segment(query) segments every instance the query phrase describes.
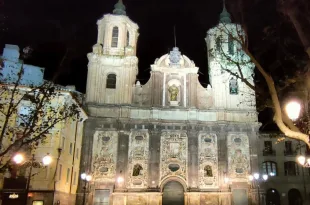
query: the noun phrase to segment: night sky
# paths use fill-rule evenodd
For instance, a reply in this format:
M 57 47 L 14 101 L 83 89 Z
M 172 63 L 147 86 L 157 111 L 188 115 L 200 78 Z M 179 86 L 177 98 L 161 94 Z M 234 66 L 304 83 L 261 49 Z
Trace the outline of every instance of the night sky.
M 45 67 L 45 79 L 52 79 L 57 83 L 65 85 L 70 84 L 76 85 L 78 91 L 85 92 L 87 69 L 87 61 L 86 54 L 91 51 L 92 45 L 96 44 L 97 32 L 96 21 L 105 14 L 112 13 L 116 0 L 30 0 L 5 0 L 4 5 L 1 9 L 5 16 L 1 42 L 1 48 L 6 43 L 19 45 L 20 47 L 31 46 L 34 50 L 33 54 L 26 62 L 35 65 Z M 207 59 L 206 54 L 207 50 L 205 40 L 207 30 L 217 24 L 222 10 L 222 0 L 124 0 L 129 18 L 138 24 L 140 36 L 138 42 L 139 74 L 137 78 L 144 84 L 149 78 L 150 66 L 156 59 L 169 52 L 174 45 L 174 39 L 173 28 L 176 27 L 177 45 L 183 53 L 193 60 L 200 69 L 200 80 L 204 87 L 208 84 Z M 250 42 L 257 43 L 263 27 L 270 23 L 272 15 L 276 12 L 270 0 L 258 0 L 256 4 L 245 5 L 245 13 L 249 28 Z M 227 7 L 237 21 L 238 14 L 236 9 L 238 0 L 227 0 Z M 67 51 L 67 57 L 63 62 L 62 66 L 58 65 Z

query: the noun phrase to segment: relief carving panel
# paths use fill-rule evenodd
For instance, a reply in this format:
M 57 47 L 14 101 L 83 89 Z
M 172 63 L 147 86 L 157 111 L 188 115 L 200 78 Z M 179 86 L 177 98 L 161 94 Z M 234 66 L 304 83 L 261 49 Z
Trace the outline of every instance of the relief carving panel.
M 161 144 L 160 167 L 160 181 L 162 181 L 166 178 L 170 176 L 176 176 L 182 178 L 186 183 L 187 181 L 187 159 L 188 141 L 187 136 L 185 133 L 175 132 L 163 132 L 161 136 Z
M 249 142 L 248 138 L 249 137 L 244 134 L 229 134 L 227 138 L 228 158 L 228 170 L 229 176 L 233 181 L 242 182 L 246 182 L 248 181 L 247 177 L 249 173 L 250 169 L 250 162 L 249 155 L 250 157 L 249 148 Z
M 204 188 L 213 188 L 218 187 L 218 153 L 217 142 L 217 138 L 216 134 L 210 133 L 203 133 L 199 134 L 199 144 L 198 142 L 199 148 L 198 154 L 199 158 L 199 169 L 198 173 L 199 181 L 199 187 L 203 189 Z
M 131 133 L 129 137 L 128 164 L 129 165 L 127 185 L 128 188 L 145 188 L 147 187 L 148 175 L 148 170 L 149 148 L 149 136 L 148 132 L 135 132 L 135 131 Z
M 116 174 L 117 149 L 118 141 L 118 133 L 114 131 L 98 131 L 94 133 L 93 152 L 93 164 L 92 162 L 93 179 L 97 182 L 108 182 L 106 181 L 114 182 Z

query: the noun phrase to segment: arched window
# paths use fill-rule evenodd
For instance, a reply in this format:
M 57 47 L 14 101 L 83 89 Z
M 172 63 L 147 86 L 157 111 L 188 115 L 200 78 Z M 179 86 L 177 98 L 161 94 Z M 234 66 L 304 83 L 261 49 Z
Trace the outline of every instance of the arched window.
M 130 44 L 130 34 L 128 30 L 127 32 L 127 37 L 126 42 L 126 46 L 129 46 Z
M 266 161 L 262 163 L 262 167 L 263 173 L 271 176 L 277 176 L 277 163 L 272 161 Z
M 114 26 L 116 27 L 113 27 L 112 34 L 112 38 L 111 47 L 118 47 L 118 41 L 119 31 L 118 27 Z
M 106 84 L 106 88 L 115 89 L 116 87 L 116 75 L 114 74 L 109 74 L 107 77 Z
M 237 79 L 236 79 L 232 77 L 229 82 L 229 88 L 230 94 L 235 95 L 239 94 L 238 93 L 238 84 Z
M 298 164 L 294 161 L 286 161 L 288 162 L 284 162 L 284 168 L 286 177 L 287 176 L 298 176 L 299 174 Z
M 230 55 L 234 55 L 234 44 L 233 37 L 230 35 L 229 34 L 228 41 L 228 51 Z

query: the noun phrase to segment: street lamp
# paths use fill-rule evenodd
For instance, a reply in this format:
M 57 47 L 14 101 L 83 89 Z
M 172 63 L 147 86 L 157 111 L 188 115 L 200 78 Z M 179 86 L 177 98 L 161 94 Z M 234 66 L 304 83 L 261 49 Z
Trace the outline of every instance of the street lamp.
M 83 201 L 82 205 L 85 205 L 85 200 L 86 194 L 87 184 L 90 180 L 91 182 L 92 176 L 85 173 L 83 173 L 81 174 L 81 178 L 84 182 L 83 193 Z
M 48 154 L 42 158 L 42 163 L 36 162 L 35 159 L 35 155 L 33 154 L 31 159 L 27 161 L 26 161 L 24 156 L 22 154 L 18 153 L 13 158 L 13 160 L 16 164 L 21 165 L 27 164 L 30 168 L 27 181 L 26 188 L 26 197 L 25 201 L 27 205 L 27 201 L 29 192 L 29 188 L 32 175 L 32 168 L 35 167 L 42 167 L 42 164 L 43 164 L 43 167 L 45 167 L 49 165 L 52 161 L 52 157 Z
M 259 182 L 264 182 L 268 180 L 268 175 L 266 174 L 261 175 L 258 173 L 253 173 L 253 174 L 249 176 L 249 181 L 253 182 L 253 186 L 255 186 L 255 182 L 257 184 L 258 200 L 258 205 L 260 205 L 260 189 Z
M 294 121 L 299 117 L 301 106 L 298 102 L 294 101 L 290 102 L 289 102 L 286 107 L 286 111 L 289 118 Z M 301 145 L 300 140 L 297 149 L 299 149 L 299 155 L 297 158 L 298 163 L 303 167 L 310 168 L 310 158 L 306 158 L 306 157 L 302 155 L 301 150 L 302 146 L 304 146 L 305 145 Z M 307 193 L 306 184 L 304 176 L 304 170 L 302 167 L 302 172 L 304 191 L 304 195 L 306 202 L 307 200 Z M 307 146 L 306 144 L 305 146 Z
M 295 101 L 293 101 L 289 102 L 286 106 L 285 109 L 289 118 L 294 121 L 297 119 L 298 119 L 300 113 L 301 107 L 300 103 L 299 103 Z

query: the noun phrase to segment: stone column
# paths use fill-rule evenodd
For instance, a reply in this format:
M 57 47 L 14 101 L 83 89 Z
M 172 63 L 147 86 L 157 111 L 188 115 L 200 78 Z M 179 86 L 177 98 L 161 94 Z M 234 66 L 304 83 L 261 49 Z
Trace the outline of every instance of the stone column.
M 159 130 L 155 129 L 149 132 L 150 136 L 149 146 L 150 150 L 149 155 L 150 153 L 149 162 L 149 182 L 148 180 L 149 187 L 154 188 L 155 188 L 159 185 L 159 181 L 160 167 L 159 168 L 160 160 L 160 144 L 161 138 Z M 151 182 L 155 181 L 154 182 L 154 183 Z
M 193 188 L 197 188 L 199 184 L 198 179 L 198 172 L 199 168 L 198 163 L 198 134 L 196 130 L 194 129 L 190 129 L 187 134 L 188 134 L 188 183 L 189 187 Z

